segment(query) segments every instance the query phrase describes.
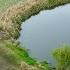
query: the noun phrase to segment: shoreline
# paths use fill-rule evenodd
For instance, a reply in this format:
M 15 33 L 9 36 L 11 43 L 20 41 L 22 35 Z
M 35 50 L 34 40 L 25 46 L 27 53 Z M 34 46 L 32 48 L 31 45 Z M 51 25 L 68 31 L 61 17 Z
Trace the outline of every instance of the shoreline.
M 37 14 L 41 11 L 44 10 L 48 10 L 49 8 L 49 10 L 59 6 L 64 5 L 70 3 L 70 0 L 63 0 L 61 3 L 61 0 L 55 0 L 57 1 L 52 0 L 48 1 L 50 0 L 28 0 L 24 2 L 23 2 L 12 7 L 8 9 L 6 9 L 8 10 L 4 12 L 0 20 L 1 21 L 0 25 L 1 23 L 0 30 L 1 30 L 0 35 L 0 39 L 3 40 L 15 40 L 19 37 L 20 33 L 19 33 L 21 29 L 20 27 L 22 23 L 23 22 L 30 18 L 32 15 L 36 15 Z

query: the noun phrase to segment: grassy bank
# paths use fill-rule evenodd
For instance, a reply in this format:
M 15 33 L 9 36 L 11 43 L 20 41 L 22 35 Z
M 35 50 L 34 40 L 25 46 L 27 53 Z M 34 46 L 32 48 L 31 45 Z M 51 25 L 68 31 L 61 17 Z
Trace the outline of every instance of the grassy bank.
M 0 25 L 0 32 L 1 30 L 0 35 L 1 33 L 0 39 L 4 40 L 3 39 L 3 38 L 6 39 L 12 39 L 10 38 L 16 39 L 19 35 L 20 27 L 21 23 L 33 15 L 34 15 L 40 12 L 41 10 L 50 9 L 57 7 L 57 6 L 65 4 L 70 3 L 70 0 L 25 0 L 27 1 L 18 4 L 10 8 L 6 11 L 4 12 L 2 16 L 0 22 L 1 20 Z
M 5 41 L 2 42 L 1 40 L 0 45 L 0 70 L 69 70 L 70 68 L 70 46 L 66 45 L 60 48 L 54 50 L 53 55 L 56 61 L 57 61 L 57 65 L 54 67 L 50 67 L 48 63 L 46 61 L 40 62 L 36 61 L 36 60 L 31 58 L 31 56 L 30 58 L 26 49 L 21 47 L 19 43 L 15 42 Z
M 1 40 L 0 45 L 0 58 L 3 58 L 1 59 L 0 60 L 0 70 L 3 69 L 3 70 L 7 70 L 9 67 L 9 70 L 20 70 L 22 69 L 20 68 L 24 68 L 21 70 L 29 70 L 29 69 L 32 70 L 45 70 L 45 68 L 47 68 L 47 70 L 49 70 L 49 66 L 46 62 L 44 65 L 44 62 L 42 63 L 37 62 L 36 60 L 31 58 L 31 56 L 30 58 L 26 49 L 21 47 L 19 43 L 15 42 L 17 43 L 15 43 L 8 41 L 4 41 L 2 42 Z M 5 67 L 7 69 L 4 69 Z M 2 68 L 1 66 L 2 64 Z M 43 65 L 42 66 L 42 64 L 43 64 Z M 39 65 L 40 65 L 40 66 L 39 67 Z M 46 64 L 46 67 L 45 66 Z M 3 67 L 4 65 L 4 68 Z M 11 66 L 11 67 L 10 68 L 10 66 Z M 13 69 L 11 69 L 11 68 L 12 68 Z M 26 68 L 27 69 L 25 69 L 25 68 Z
M 13 43 L 9 41 L 4 41 L 0 43 L 0 55 L 3 55 L 4 56 L 4 54 L 5 54 L 5 58 L 7 58 L 9 62 L 10 61 L 10 63 L 13 63 L 13 64 L 16 63 L 16 64 L 22 61 L 23 60 L 26 61 L 28 64 L 32 65 L 36 63 L 36 60 L 33 60 L 32 58 L 29 57 L 29 55 L 28 55 L 27 50 L 25 48 L 22 48 L 19 44 L 19 43 Z M 13 58 L 9 56 L 13 56 Z M 11 61 L 12 59 L 13 61 Z M 3 50 L 4 49 L 4 51 Z M 5 53 L 3 54 L 3 53 Z M 2 53 L 1 53 L 2 52 Z M 6 53 L 5 52 L 6 52 Z

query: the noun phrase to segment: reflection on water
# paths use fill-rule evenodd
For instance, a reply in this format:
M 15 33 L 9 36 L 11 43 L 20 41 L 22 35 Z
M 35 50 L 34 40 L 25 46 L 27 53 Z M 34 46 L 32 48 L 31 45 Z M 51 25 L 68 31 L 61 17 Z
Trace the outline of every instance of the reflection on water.
M 42 60 L 46 59 L 50 62 L 52 62 L 51 53 L 52 55 L 52 50 L 53 50 L 63 44 L 70 44 L 70 5 L 64 5 L 66 6 L 61 6 L 51 10 L 46 10 L 41 12 L 37 15 L 36 16 L 32 16 L 31 18 L 24 22 L 23 23 L 21 27 L 22 27 L 22 29 L 20 33 L 21 33 L 20 38 L 19 36 L 19 40 L 23 46 L 24 44 L 26 48 L 31 50 L 30 51 L 29 53 L 31 57 L 32 56 L 34 58 L 38 58 L 36 59 Z

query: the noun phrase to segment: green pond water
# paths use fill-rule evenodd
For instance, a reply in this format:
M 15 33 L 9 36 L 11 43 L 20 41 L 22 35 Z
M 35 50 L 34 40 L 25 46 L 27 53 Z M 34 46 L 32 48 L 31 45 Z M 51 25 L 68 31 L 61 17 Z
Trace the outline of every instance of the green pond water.
M 65 44 L 70 44 L 70 4 L 68 4 L 66 5 L 57 7 L 51 10 L 46 10 L 42 11 L 37 15 L 33 16 L 29 19 L 22 23 L 24 24 L 21 25 L 22 31 L 21 29 L 19 40 L 22 46 L 23 46 L 24 44 L 25 48 L 30 49 L 29 52 L 29 54 L 30 56 L 39 60 L 48 60 L 49 63 L 53 62 L 52 53 L 53 50 L 60 47 Z

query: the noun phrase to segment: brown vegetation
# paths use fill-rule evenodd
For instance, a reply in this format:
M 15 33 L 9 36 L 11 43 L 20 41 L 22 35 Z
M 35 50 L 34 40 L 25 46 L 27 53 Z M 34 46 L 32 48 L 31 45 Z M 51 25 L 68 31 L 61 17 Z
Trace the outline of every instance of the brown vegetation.
M 1 35 L 0 38 L 1 39 L 3 40 L 3 36 L 5 40 L 6 39 L 12 39 L 13 38 L 14 39 L 18 37 L 19 35 L 20 26 L 21 22 L 26 20 L 27 19 L 31 16 L 38 13 L 39 12 L 44 9 L 48 9 L 53 8 L 56 6 L 61 5 L 67 3 L 69 3 L 70 1 L 70 0 L 27 0 L 23 2 L 13 6 L 14 7 L 12 7 L 8 9 L 6 9 L 8 10 L 3 13 L 0 22 L 1 20 L 0 25 L 1 25 L 0 28 L 1 32 L 0 30 L 0 34 L 2 33 L 2 35 L 4 32 L 4 35 L 3 34 L 1 38 Z

